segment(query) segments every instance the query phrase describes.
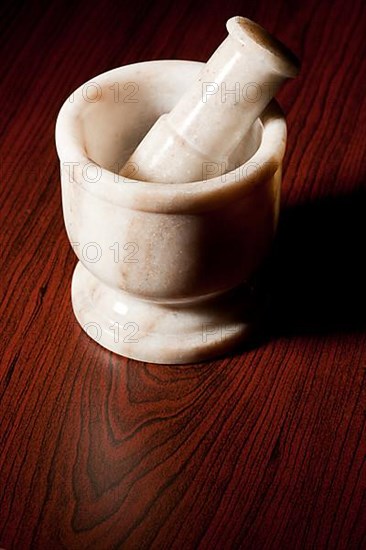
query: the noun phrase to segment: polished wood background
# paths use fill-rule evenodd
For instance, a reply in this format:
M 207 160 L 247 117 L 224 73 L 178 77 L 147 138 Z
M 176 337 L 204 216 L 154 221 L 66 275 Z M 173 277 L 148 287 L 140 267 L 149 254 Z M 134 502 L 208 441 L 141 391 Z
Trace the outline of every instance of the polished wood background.
M 365 79 L 365 12 L 363 0 L 324 2 L 316 0 L 164 2 L 98 2 L 33 2 L 3 5 L 1 131 L 1 227 L 0 548 L 75 549 L 145 548 L 346 549 L 366 548 L 365 426 L 366 318 Z M 282 91 L 278 99 L 288 116 L 289 136 L 284 175 L 282 216 L 277 242 L 261 277 L 266 294 L 265 321 L 260 339 L 249 348 L 217 361 L 184 367 L 143 364 L 108 353 L 83 334 L 73 316 L 70 301 L 70 280 L 76 260 L 65 234 L 60 201 L 59 169 L 54 144 L 55 117 L 64 100 L 76 87 L 97 74 L 126 63 L 158 58 L 206 59 L 225 36 L 225 19 L 240 14 L 255 19 L 284 41 L 302 60 L 302 74 Z

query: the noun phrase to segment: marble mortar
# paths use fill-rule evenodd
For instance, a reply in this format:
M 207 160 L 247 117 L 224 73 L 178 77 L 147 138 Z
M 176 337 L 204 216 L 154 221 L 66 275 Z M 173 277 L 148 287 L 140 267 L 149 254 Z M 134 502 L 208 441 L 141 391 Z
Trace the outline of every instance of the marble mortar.
M 147 362 L 181 364 L 199 361 L 226 353 L 249 337 L 255 317 L 249 289 L 250 280 L 268 252 L 275 232 L 278 219 L 282 163 L 286 142 L 286 124 L 283 114 L 274 99 L 265 110 L 252 133 L 250 158 L 244 162 L 234 158 L 236 168 L 226 174 L 190 183 L 178 181 L 172 184 L 139 181 L 118 175 L 119 171 L 149 129 L 161 115 L 170 111 L 202 68 L 201 62 L 167 60 L 139 63 L 121 67 L 98 76 L 75 91 L 62 107 L 56 125 L 56 142 L 61 168 L 63 214 L 69 239 L 79 260 L 72 280 L 72 304 L 77 320 L 85 331 L 102 346 L 120 355 Z M 243 153 L 239 146 L 237 154 Z

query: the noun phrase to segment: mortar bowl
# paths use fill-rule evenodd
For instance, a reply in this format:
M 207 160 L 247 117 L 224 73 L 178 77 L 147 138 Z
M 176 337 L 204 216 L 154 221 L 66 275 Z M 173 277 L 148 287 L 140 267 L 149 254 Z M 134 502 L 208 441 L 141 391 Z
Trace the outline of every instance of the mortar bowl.
M 270 249 L 278 221 L 282 161 L 286 144 L 286 123 L 279 106 L 273 100 L 256 124 L 249 141 L 236 151 L 237 158 L 230 159 L 235 168 L 226 173 L 212 162 L 203 167 L 202 180 L 189 183 L 178 182 L 173 184 L 138 181 L 138 167 L 132 166 L 129 179 L 117 174 L 139 142 L 156 120 L 173 107 L 203 66 L 199 62 L 166 60 L 139 63 L 121 67 L 98 76 L 77 89 L 62 106 L 56 123 L 56 145 L 60 161 L 63 214 L 69 240 L 79 260 L 74 272 L 72 284 L 72 304 L 77 320 L 88 335 L 104 347 L 120 355 L 147 362 L 181 364 L 199 361 L 227 353 L 233 348 L 250 337 L 255 317 L 250 282 Z

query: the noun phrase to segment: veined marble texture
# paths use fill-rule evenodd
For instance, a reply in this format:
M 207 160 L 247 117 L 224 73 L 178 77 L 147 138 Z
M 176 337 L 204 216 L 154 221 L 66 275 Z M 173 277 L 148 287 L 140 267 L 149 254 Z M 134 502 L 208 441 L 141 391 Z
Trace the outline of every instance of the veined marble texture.
M 180 182 L 170 184 L 136 181 L 133 177 L 119 176 L 119 171 L 148 130 L 161 115 L 170 111 L 202 68 L 202 63 L 168 60 L 139 63 L 122 67 L 98 76 L 78 89 L 64 104 L 57 120 L 56 141 L 61 167 L 63 213 L 68 237 L 79 259 L 72 282 L 72 301 L 75 314 L 83 329 L 101 345 L 119 354 L 143 361 L 181 364 L 205 359 L 227 352 L 249 336 L 255 314 L 246 281 L 250 280 L 268 252 L 276 229 L 279 206 L 282 161 L 286 143 L 286 122 L 275 100 L 268 106 L 253 131 L 250 158 L 241 164 L 240 158 L 247 147 L 237 147 L 236 167 L 228 173 L 190 183 Z

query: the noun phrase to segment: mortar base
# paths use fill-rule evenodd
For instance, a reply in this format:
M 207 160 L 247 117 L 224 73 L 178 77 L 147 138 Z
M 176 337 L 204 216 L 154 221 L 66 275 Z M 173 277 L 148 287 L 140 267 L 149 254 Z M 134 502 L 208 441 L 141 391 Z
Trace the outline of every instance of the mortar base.
M 115 290 L 104 284 L 93 275 L 79 262 L 75 269 L 72 282 L 72 302 L 75 315 L 80 325 L 87 334 L 106 349 L 123 356 L 145 362 L 164 364 L 183 364 L 197 362 L 226 354 L 241 343 L 247 340 L 252 332 L 255 309 L 253 295 L 246 284 L 228 292 L 191 301 L 166 304 L 147 301 L 122 291 Z

